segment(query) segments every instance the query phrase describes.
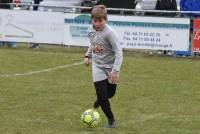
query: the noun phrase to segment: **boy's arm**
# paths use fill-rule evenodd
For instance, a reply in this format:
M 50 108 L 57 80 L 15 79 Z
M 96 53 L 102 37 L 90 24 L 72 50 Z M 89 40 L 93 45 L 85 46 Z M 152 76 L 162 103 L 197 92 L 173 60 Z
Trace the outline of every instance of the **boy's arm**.
M 119 76 L 120 70 L 122 63 L 123 59 L 123 55 L 122 48 L 121 48 L 119 43 L 119 39 L 116 33 L 114 31 L 110 33 L 108 37 L 107 35 L 108 39 L 108 43 L 112 46 L 112 50 L 113 50 L 115 55 L 115 59 L 113 67 L 111 72 L 110 73 L 108 78 L 110 83 L 114 84 L 118 84 L 117 83 L 119 79 Z
M 92 58 L 92 48 L 91 47 L 92 42 L 93 34 L 96 32 L 93 30 L 93 26 L 91 25 L 88 29 L 87 31 L 89 39 L 90 39 L 90 42 L 91 44 L 90 44 L 88 49 L 85 55 L 85 57 Z
M 90 58 L 92 57 L 92 50 L 91 45 L 90 45 L 86 53 L 85 52 L 85 57 Z
M 119 39 L 116 33 L 114 32 L 110 33 L 107 37 L 107 39 L 109 43 L 112 47 L 113 52 L 114 50 L 115 55 L 115 59 L 114 64 L 112 70 L 112 72 L 120 72 L 120 70 L 122 63 L 123 59 L 123 55 L 122 48 L 121 48 L 119 43 Z
M 85 54 L 83 63 L 87 66 L 91 65 L 90 64 L 90 60 L 92 53 L 91 55 L 92 51 L 91 53 L 91 47 L 89 46 L 88 50 Z

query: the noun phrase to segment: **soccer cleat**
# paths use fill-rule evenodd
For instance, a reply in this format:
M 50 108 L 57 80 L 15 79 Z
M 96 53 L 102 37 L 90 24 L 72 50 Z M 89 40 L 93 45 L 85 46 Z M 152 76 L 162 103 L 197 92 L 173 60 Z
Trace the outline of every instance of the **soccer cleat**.
M 107 123 L 106 128 L 116 128 L 116 124 L 115 121 L 108 121 L 108 125 Z
M 36 49 L 40 48 L 40 45 L 36 43 L 37 44 L 33 44 L 30 48 L 35 48 Z
M 98 100 L 97 99 L 94 103 L 94 108 L 98 108 L 100 105 Z

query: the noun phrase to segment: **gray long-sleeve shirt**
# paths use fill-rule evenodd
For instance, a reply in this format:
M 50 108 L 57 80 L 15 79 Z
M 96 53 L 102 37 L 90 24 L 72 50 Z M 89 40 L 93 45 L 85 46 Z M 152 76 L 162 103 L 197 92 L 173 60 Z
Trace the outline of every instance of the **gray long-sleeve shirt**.
M 120 70 L 123 58 L 123 53 L 119 43 L 119 39 L 116 33 L 110 26 L 106 24 L 104 28 L 102 30 L 98 31 L 97 31 L 91 26 L 88 30 L 88 32 L 91 44 L 88 49 L 87 54 L 90 57 L 92 57 L 93 64 L 101 68 L 109 68 L 115 71 L 119 72 Z M 95 51 L 96 47 L 100 48 L 100 51 Z

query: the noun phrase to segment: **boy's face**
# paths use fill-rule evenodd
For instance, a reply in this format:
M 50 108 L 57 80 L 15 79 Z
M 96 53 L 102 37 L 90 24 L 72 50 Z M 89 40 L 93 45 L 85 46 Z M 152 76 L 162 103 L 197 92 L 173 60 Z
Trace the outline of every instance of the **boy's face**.
M 100 19 L 92 18 L 92 23 L 95 29 L 98 31 L 103 29 L 107 21 L 103 18 Z

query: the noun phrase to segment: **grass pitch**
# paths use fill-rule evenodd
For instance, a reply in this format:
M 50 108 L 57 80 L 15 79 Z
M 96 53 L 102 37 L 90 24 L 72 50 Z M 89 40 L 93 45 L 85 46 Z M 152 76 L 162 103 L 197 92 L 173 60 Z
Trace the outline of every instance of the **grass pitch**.
M 86 67 L 83 65 L 79 65 L 31 74 L 28 73 L 54 68 L 65 65 L 66 66 L 81 62 L 86 49 L 82 48 L 70 48 L 43 46 L 39 49 L 35 50 L 27 47 L 21 46 L 16 49 L 8 48 L 0 48 L 0 133 L 3 134 L 91 134 L 148 134 L 200 134 L 200 60 L 196 58 L 186 58 L 164 57 L 154 55 L 150 55 L 132 52 L 125 52 L 124 61 L 122 68 L 120 80 L 118 87 L 116 96 L 110 101 L 116 118 L 117 128 L 113 129 L 107 129 L 102 126 L 107 122 L 100 108 L 99 110 L 102 120 L 99 127 L 94 129 L 88 129 L 83 127 L 80 122 L 80 117 L 83 111 L 92 107 L 95 98 L 95 94 L 91 76 L 91 67 Z M 17 77 L 16 74 L 24 74 Z

